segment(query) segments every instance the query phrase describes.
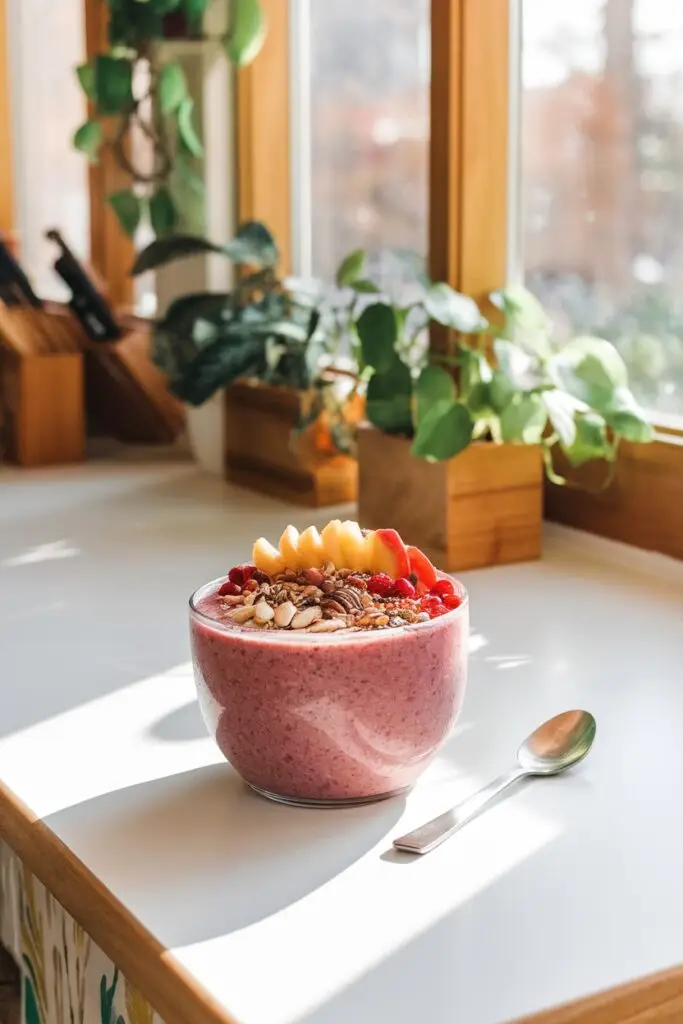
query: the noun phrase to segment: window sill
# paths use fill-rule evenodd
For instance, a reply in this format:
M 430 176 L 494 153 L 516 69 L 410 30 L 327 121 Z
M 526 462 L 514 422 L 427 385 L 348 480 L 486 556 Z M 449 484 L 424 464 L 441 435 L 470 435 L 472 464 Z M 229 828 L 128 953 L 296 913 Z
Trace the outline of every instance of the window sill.
M 548 519 L 638 547 L 683 559 L 683 436 L 662 431 L 651 445 L 623 444 L 620 450 L 615 479 L 610 487 L 600 494 L 593 494 L 547 484 L 545 498 L 545 514 Z M 584 466 L 576 478 L 590 487 L 598 485 L 605 474 L 602 466 Z

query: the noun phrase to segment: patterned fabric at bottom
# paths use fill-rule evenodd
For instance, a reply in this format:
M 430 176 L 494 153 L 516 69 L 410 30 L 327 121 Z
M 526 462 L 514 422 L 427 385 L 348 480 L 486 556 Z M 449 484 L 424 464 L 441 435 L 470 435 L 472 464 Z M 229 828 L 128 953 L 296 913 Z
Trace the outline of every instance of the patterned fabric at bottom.
M 160 1017 L 44 886 L 33 876 L 5 843 L 0 839 L 0 942 L 13 956 L 21 972 L 22 986 L 22 1024 L 163 1024 Z

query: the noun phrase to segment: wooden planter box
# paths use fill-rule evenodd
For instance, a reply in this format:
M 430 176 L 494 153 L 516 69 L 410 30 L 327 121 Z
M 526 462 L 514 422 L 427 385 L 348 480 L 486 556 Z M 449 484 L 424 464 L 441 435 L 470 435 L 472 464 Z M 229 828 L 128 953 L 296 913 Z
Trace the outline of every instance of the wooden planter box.
M 258 382 L 240 381 L 226 390 L 226 476 L 233 482 L 282 499 L 309 507 L 318 507 L 355 501 L 357 495 L 358 467 L 356 460 L 348 456 L 317 450 L 307 442 L 295 448 L 292 444 L 292 430 L 299 421 L 309 399 L 306 394 L 289 388 L 268 386 Z
M 541 450 L 539 446 L 474 444 L 455 458 L 443 463 L 429 463 L 410 455 L 410 440 L 384 434 L 370 427 L 359 430 L 359 523 L 366 528 L 394 527 L 406 542 L 417 545 L 440 567 L 449 571 L 459 571 L 490 565 L 538 559 L 541 552 L 543 469 Z

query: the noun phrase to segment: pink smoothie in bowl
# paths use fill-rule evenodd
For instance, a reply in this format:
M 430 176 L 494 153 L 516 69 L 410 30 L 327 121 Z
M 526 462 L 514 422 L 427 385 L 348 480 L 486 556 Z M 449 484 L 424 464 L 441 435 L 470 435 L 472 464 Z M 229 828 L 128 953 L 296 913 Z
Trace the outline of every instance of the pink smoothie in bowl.
M 200 707 L 208 729 L 226 758 L 249 785 L 266 796 L 285 802 L 318 805 L 354 804 L 386 798 L 408 789 L 425 769 L 451 731 L 462 704 L 466 682 L 468 635 L 468 600 L 463 587 L 454 582 L 448 607 L 439 607 L 418 583 L 413 600 L 404 600 L 396 585 L 380 597 L 367 590 L 367 583 L 380 577 L 370 571 L 354 571 L 352 583 L 337 579 L 338 591 L 301 596 L 306 582 L 300 567 L 284 571 L 301 582 L 289 582 L 309 619 L 320 603 L 325 612 L 305 628 L 279 627 L 260 610 L 261 621 L 247 619 L 234 591 L 242 589 L 225 578 L 205 585 L 193 595 L 190 605 L 192 657 Z M 276 564 L 257 591 L 256 608 L 263 609 L 262 589 L 275 612 L 284 600 Z M 357 589 L 359 602 L 380 604 L 381 619 L 374 607 L 346 612 L 328 611 Z M 435 617 L 413 614 L 425 606 Z

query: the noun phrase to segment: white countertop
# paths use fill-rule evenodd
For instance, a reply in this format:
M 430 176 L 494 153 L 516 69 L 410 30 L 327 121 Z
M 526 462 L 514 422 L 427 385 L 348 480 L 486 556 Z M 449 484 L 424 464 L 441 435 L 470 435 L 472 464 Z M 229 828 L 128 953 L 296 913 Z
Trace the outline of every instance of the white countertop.
M 464 574 L 472 605 L 472 656 L 467 697 L 455 734 L 410 797 L 350 811 L 299 810 L 273 805 L 247 792 L 205 735 L 193 697 L 185 606 L 190 590 L 245 556 L 255 532 L 275 538 L 287 521 L 322 524 L 330 513 L 310 514 L 200 476 L 189 464 L 100 464 L 83 468 L 0 475 L 0 778 L 242 1024 L 341 1024 L 389 1021 L 393 1024 L 494 1024 L 683 962 L 683 830 L 680 812 L 683 771 L 683 566 L 556 528 L 548 528 L 542 562 Z M 599 721 L 596 745 L 587 762 L 565 777 L 527 783 L 435 852 L 414 860 L 390 854 L 391 839 L 459 799 L 511 764 L 518 742 L 547 716 L 576 706 L 590 709 Z

